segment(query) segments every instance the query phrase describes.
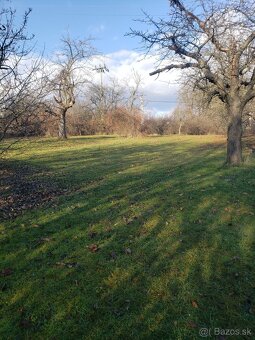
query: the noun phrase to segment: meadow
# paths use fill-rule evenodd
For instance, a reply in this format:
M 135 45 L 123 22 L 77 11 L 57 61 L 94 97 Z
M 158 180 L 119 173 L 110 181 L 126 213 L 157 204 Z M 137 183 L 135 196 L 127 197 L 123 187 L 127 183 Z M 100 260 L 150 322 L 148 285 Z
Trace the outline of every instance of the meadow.
M 229 168 L 224 165 L 226 141 L 222 136 L 176 136 L 129 138 L 110 136 L 73 137 L 64 142 L 53 139 L 33 139 L 15 146 L 1 165 L 1 201 L 0 246 L 0 339 L 198 339 L 201 328 L 210 329 L 212 338 L 218 338 L 213 329 L 251 330 L 254 338 L 255 329 L 255 157 L 246 153 L 244 166 Z M 252 338 L 241 333 L 237 338 Z

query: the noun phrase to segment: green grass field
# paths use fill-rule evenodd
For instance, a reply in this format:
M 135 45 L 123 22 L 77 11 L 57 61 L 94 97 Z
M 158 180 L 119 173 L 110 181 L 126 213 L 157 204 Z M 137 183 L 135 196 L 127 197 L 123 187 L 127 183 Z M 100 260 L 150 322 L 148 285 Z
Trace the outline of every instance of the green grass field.
M 228 168 L 223 165 L 225 157 L 225 141 L 223 137 L 207 136 L 187 136 L 151 137 L 132 139 L 100 136 L 96 137 L 72 138 L 64 142 L 51 139 L 36 139 L 11 152 L 5 162 L 12 169 L 24 166 L 33 169 L 25 175 L 27 183 L 40 180 L 42 189 L 50 185 L 57 189 L 53 199 L 39 203 L 35 209 L 21 209 L 22 213 L 15 218 L 2 220 L 0 230 L 0 339 L 198 339 L 200 328 L 243 329 L 249 328 L 255 338 L 255 157 L 249 156 L 242 167 Z M 2 193 L 4 199 L 11 193 L 12 185 L 10 180 Z M 36 192 L 25 192 L 33 201 Z M 230 339 L 241 339 L 246 337 L 242 335 Z

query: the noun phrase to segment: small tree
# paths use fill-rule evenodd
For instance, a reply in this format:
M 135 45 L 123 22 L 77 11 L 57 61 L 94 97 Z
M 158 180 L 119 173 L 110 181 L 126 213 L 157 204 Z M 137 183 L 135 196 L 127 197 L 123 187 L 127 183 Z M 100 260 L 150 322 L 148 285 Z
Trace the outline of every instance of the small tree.
M 16 11 L 11 8 L 4 8 L 0 10 L 0 103 L 0 142 L 8 135 L 15 133 L 15 135 L 25 135 L 28 130 L 26 123 L 30 122 L 33 116 L 44 98 L 45 80 L 43 76 L 43 65 L 41 57 L 36 58 L 31 54 L 32 49 L 29 43 L 33 38 L 33 35 L 29 36 L 26 30 L 28 20 L 31 10 L 26 11 L 20 24 L 16 24 Z M 2 151 L 6 151 L 5 147 Z
M 59 117 L 59 139 L 67 139 L 66 118 L 67 112 L 75 103 L 77 92 L 81 84 L 86 83 L 86 71 L 88 71 L 90 58 L 95 54 L 95 51 L 91 44 L 91 39 L 81 40 L 74 40 L 68 36 L 63 38 L 62 39 L 62 48 L 60 54 L 59 52 L 55 63 L 57 71 L 57 74 L 52 82 L 54 91 L 55 93 L 54 98 L 58 112 L 57 113 Z
M 185 133 L 190 133 L 189 127 L 195 127 L 197 124 L 197 131 L 202 131 L 210 133 L 224 134 L 227 128 L 228 119 L 224 104 L 220 101 L 218 97 L 215 97 L 208 102 L 208 96 L 202 91 L 196 88 L 194 88 L 189 78 L 185 84 L 180 89 L 178 97 L 178 105 L 173 114 L 175 119 L 180 122 L 181 127 L 181 131 Z
M 254 61 L 255 55 L 255 0 L 226 0 L 222 3 L 212 0 L 200 0 L 195 3 L 196 7 L 193 11 L 185 3 L 178 0 L 169 0 L 170 8 L 168 19 L 161 19 L 156 21 L 147 14 L 143 22 L 153 27 L 145 32 L 141 31 L 131 30 L 131 35 L 141 37 L 148 53 L 156 53 L 160 61 L 167 62 L 149 74 L 156 75 L 174 69 L 182 70 L 187 69 L 192 70 L 195 74 L 195 85 L 207 94 L 209 99 L 217 96 L 224 104 L 229 120 L 227 133 L 228 137 L 227 146 L 227 164 L 236 166 L 242 162 L 242 147 L 241 142 L 243 113 L 246 106 L 255 96 L 255 65 Z
M 101 75 L 101 83 L 91 83 L 88 89 L 87 96 L 89 98 L 89 102 L 87 104 L 87 108 L 95 118 L 97 122 L 97 128 L 99 132 L 104 133 L 110 133 L 111 129 L 111 126 L 109 126 L 109 118 L 110 114 L 123 104 L 124 93 L 124 89 L 115 78 L 110 78 L 107 84 L 103 85 L 102 80 L 102 72 Z
M 133 123 L 132 136 L 136 136 L 138 132 L 136 125 L 138 112 L 141 111 L 143 104 L 143 96 L 140 90 L 142 82 L 142 78 L 140 74 L 134 69 L 133 68 L 131 76 L 127 81 L 126 79 L 127 99 L 127 107 L 130 113 L 133 118 Z

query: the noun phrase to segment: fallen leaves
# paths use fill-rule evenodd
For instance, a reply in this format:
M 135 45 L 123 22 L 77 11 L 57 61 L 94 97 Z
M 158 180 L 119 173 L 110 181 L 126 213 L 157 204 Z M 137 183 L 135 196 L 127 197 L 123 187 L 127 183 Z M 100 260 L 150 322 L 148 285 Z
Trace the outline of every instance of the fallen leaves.
M 110 258 L 113 260 L 116 260 L 117 259 L 117 255 L 113 250 L 110 254 Z
M 99 247 L 97 244 L 92 244 L 88 246 L 89 251 L 93 253 L 94 253 L 98 252 L 100 248 Z
M 131 224 L 138 219 L 138 216 L 128 216 L 130 217 L 123 216 L 123 220 L 125 224 L 129 225 Z
M 30 319 L 21 319 L 20 323 L 19 324 L 20 327 L 26 329 L 30 328 L 32 325 L 32 323 Z
M 194 308 L 198 308 L 198 304 L 194 299 L 192 302 L 192 307 Z
M 20 307 L 18 310 L 19 315 L 20 313 L 20 318 L 19 327 L 25 329 L 27 329 L 31 327 L 32 325 L 31 317 L 26 315 L 27 314 L 24 308 L 25 307 Z
M 25 211 L 37 208 L 51 201 L 55 198 L 64 193 L 63 189 L 58 188 L 56 182 L 51 179 L 51 173 L 45 181 L 45 173 L 40 169 L 26 165 L 22 165 L 16 164 L 15 167 L 5 162 L 3 166 L 5 171 L 1 179 L 2 181 L 0 196 L 0 217 L 3 219 L 7 219 L 14 218 L 21 214 Z M 35 224 L 30 227 L 36 228 L 39 226 Z
M 76 262 L 56 262 L 57 267 L 58 266 L 70 268 L 73 268 L 78 266 L 78 263 Z
M 188 328 L 193 329 L 198 328 L 198 326 L 195 322 L 191 321 L 188 321 L 186 325 L 187 325 Z
M 4 277 L 12 275 L 13 271 L 11 268 L 7 268 L 3 269 L 0 273 L 1 276 Z
M 88 233 L 88 237 L 91 239 L 95 238 L 97 236 L 97 232 L 92 231 Z
M 51 241 L 51 238 L 49 237 L 42 237 L 42 239 L 41 237 L 39 241 L 42 243 L 49 242 Z
M 125 247 L 124 252 L 126 255 L 131 255 L 132 253 L 132 252 L 130 248 L 126 248 Z

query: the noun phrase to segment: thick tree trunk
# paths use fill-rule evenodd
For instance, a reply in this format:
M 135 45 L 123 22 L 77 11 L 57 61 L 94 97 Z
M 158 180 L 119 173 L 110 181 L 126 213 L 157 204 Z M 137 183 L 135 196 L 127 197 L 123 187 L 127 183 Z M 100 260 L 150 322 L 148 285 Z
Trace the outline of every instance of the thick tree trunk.
M 60 111 L 59 128 L 59 138 L 62 139 L 67 139 L 66 124 L 66 114 L 67 110 L 65 109 L 61 109 Z
M 230 165 L 240 165 L 242 162 L 242 141 L 241 143 L 242 135 L 242 111 L 238 102 L 235 100 L 229 108 L 229 112 L 230 120 L 228 127 L 227 142 L 227 164 Z

